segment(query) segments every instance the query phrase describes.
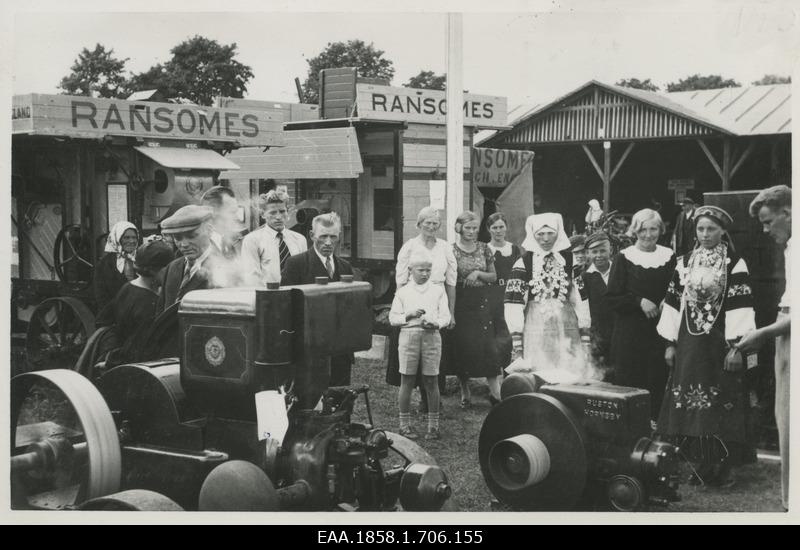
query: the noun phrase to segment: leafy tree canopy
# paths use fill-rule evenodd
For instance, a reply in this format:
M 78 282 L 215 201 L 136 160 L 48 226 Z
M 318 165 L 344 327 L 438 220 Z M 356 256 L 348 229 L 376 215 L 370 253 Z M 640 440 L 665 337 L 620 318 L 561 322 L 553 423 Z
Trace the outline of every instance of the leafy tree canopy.
M 356 39 L 345 42 L 329 43 L 323 51 L 315 57 L 307 60 L 309 67 L 307 76 L 303 86 L 304 102 L 309 103 L 319 103 L 319 74 L 321 70 L 331 68 L 353 67 L 357 69 L 357 74 L 362 77 L 379 78 L 391 81 L 394 75 L 394 69 L 392 61 L 384 57 L 384 51 L 376 49 L 372 43 L 368 44 L 361 40 Z
M 241 98 L 247 90 L 247 84 L 253 76 L 252 68 L 235 59 L 238 52 L 236 43 L 225 45 L 220 44 L 215 40 L 196 35 L 171 49 L 172 58 L 164 64 L 157 64 L 146 71 L 132 76 L 129 85 L 130 92 L 156 88 L 161 90 L 169 97 L 186 99 L 201 105 L 211 105 L 216 96 L 224 96 Z
M 71 73 L 60 80 L 59 88 L 67 94 L 106 98 L 112 98 L 125 97 L 127 94 L 125 89 L 126 79 L 124 72 L 128 58 L 118 59 L 113 55 L 114 49 L 106 50 L 104 46 L 98 43 L 92 51 L 84 47 L 71 67 Z
M 660 88 L 658 86 L 651 82 L 651 79 L 640 80 L 636 78 L 631 78 L 627 79 L 622 79 L 618 81 L 615 85 L 623 87 L 638 89 L 649 91 L 659 91 Z
M 441 90 L 445 90 L 446 84 L 446 75 L 437 75 L 432 71 L 421 70 L 419 74 L 410 78 L 403 86 L 405 87 L 421 89 Z
M 667 92 L 673 92 L 699 90 L 714 89 L 730 87 L 740 87 L 739 83 L 732 79 L 726 79 L 719 75 L 707 75 L 703 76 L 696 74 L 676 82 L 667 84 Z
M 784 84 L 791 83 L 791 76 L 783 76 L 771 74 L 766 74 L 760 79 L 751 83 L 756 86 L 761 85 Z

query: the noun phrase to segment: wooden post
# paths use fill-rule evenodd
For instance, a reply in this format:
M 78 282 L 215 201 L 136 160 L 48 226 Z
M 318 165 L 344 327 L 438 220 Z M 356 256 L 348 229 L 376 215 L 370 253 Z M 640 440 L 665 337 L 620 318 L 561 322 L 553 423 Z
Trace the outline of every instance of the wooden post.
M 730 187 L 731 163 L 731 143 L 730 138 L 724 138 L 723 143 L 723 155 L 722 178 L 722 191 L 728 191 Z
M 447 74 L 446 97 L 447 102 L 446 125 L 447 141 L 446 145 L 447 181 L 446 202 L 447 224 L 447 239 L 451 242 L 455 242 L 455 232 L 454 227 L 456 218 L 464 208 L 464 186 L 463 181 L 464 175 L 463 142 L 464 138 L 463 127 L 463 80 L 462 76 L 463 66 L 463 15 L 459 13 L 448 13 L 447 18 L 447 41 L 446 56 Z
M 404 130 L 398 128 L 393 131 L 394 135 L 393 151 L 394 163 L 393 177 L 394 191 L 394 256 L 396 257 L 403 244 L 404 221 L 403 220 L 403 174 L 404 168 L 403 145 L 403 140 Z
M 358 238 L 357 234 L 358 224 L 358 203 L 357 196 L 358 190 L 357 185 L 358 179 L 354 178 L 350 180 L 350 237 L 351 241 L 350 243 L 351 253 L 350 257 L 351 261 L 358 259 Z M 394 225 L 397 226 L 397 221 Z
M 610 174 L 611 168 L 611 141 L 603 141 L 604 155 L 603 178 L 603 207 L 606 213 L 611 211 L 610 202 L 610 186 L 611 178 Z

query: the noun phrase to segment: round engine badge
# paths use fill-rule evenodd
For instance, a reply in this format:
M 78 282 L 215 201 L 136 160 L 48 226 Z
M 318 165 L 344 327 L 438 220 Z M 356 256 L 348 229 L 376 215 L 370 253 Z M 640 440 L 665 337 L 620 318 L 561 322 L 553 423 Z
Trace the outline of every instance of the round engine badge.
M 216 336 L 214 336 L 208 340 L 205 345 L 205 356 L 208 363 L 215 367 L 219 367 L 224 362 L 226 354 L 225 346 L 221 339 Z

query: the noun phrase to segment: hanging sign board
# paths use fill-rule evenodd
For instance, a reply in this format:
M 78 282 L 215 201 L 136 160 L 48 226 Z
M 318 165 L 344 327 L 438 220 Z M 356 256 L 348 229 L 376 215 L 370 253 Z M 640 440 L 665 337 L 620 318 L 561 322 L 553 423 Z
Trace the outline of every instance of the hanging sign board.
M 389 120 L 446 125 L 447 102 L 445 91 L 408 88 L 359 83 L 356 87 L 357 116 L 362 119 Z M 491 128 L 505 127 L 507 120 L 507 101 L 506 97 L 480 95 L 465 93 L 463 106 L 464 126 Z
M 169 138 L 191 140 L 206 140 L 235 142 L 244 146 L 280 146 L 284 144 L 283 131 L 283 122 L 269 112 L 256 110 L 225 109 L 186 104 L 179 104 L 94 98 L 79 96 L 30 94 L 21 96 L 14 96 L 12 103 L 12 129 L 14 133 L 29 133 L 41 135 L 68 136 L 78 138 L 102 138 L 106 136 L 127 136 L 143 138 Z
M 508 186 L 519 174 L 527 163 L 532 162 L 535 153 L 528 151 L 520 151 L 473 147 L 471 155 L 471 167 L 473 184 L 478 187 L 492 187 L 503 188 Z

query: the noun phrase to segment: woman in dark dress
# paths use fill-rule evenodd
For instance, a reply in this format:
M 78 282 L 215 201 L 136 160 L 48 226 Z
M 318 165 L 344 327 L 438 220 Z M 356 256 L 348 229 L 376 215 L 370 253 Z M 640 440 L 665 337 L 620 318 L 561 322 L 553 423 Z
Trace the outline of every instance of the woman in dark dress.
M 611 268 L 606 299 L 609 306 L 615 313 L 615 323 L 612 335 L 610 356 L 616 383 L 620 385 L 644 389 L 650 391 L 651 407 L 651 419 L 655 420 L 659 413 L 667 379 L 667 369 L 664 359 L 664 342 L 656 330 L 662 302 L 675 266 L 675 259 L 672 249 L 656 244 L 664 229 L 664 224 L 657 212 L 650 209 L 642 209 L 633 216 L 629 234 L 636 238 L 635 244 L 624 249 L 618 254 Z
M 490 303 L 493 309 L 493 314 L 498 365 L 501 371 L 510 364 L 511 360 L 512 345 L 511 338 L 504 316 L 504 302 L 505 286 L 514 264 L 521 254 L 521 250 L 516 244 L 506 241 L 506 236 L 508 229 L 507 219 L 503 213 L 497 211 L 488 217 L 486 225 L 491 237 L 488 247 L 494 256 L 494 263 L 497 276 L 496 284 L 491 287 Z
M 471 406 L 470 378 L 486 377 L 490 395 L 489 401 L 493 404 L 499 401 L 501 372 L 497 360 L 495 338 L 494 314 L 490 299 L 493 286 L 497 278 L 494 266 L 494 256 L 486 243 L 477 241 L 481 220 L 475 212 L 465 211 L 456 218 L 455 231 L 459 235 L 458 242 L 452 245 L 457 265 L 456 297 L 454 310 L 455 326 L 447 337 L 447 374 L 454 374 L 458 376 L 461 392 L 461 408 L 465 409 Z
M 109 355 L 106 365 L 108 367 L 140 359 L 140 353 L 148 337 L 156 315 L 156 304 L 159 289 L 160 273 L 174 258 L 172 248 L 166 243 L 160 240 L 155 240 L 144 244 L 137 249 L 134 267 L 138 277 L 122 286 L 116 295 L 101 311 L 97 320 L 97 327 L 111 326 L 117 346 Z
M 115 224 L 110 230 L 105 248 L 105 253 L 95 267 L 94 272 L 94 293 L 96 304 L 96 311 L 100 311 L 110 302 L 125 283 L 134 279 L 136 275 L 133 267 L 136 249 L 139 243 L 138 231 L 132 223 L 123 221 Z
M 671 371 L 658 422 L 658 433 L 679 446 L 690 459 L 698 463 L 696 482 L 726 485 L 732 484 L 731 469 L 745 443 L 747 402 L 743 379 L 745 368 L 742 357 L 737 355 L 738 362 L 726 362 L 725 357 L 731 348 L 742 336 L 755 328 L 753 300 L 747 267 L 744 261 L 723 239 L 726 229 L 733 223 L 730 215 L 719 207 L 704 206 L 695 211 L 694 222 L 698 244 L 693 251 L 679 258 L 668 289 L 658 327 L 659 334 L 668 342 L 664 358 Z

